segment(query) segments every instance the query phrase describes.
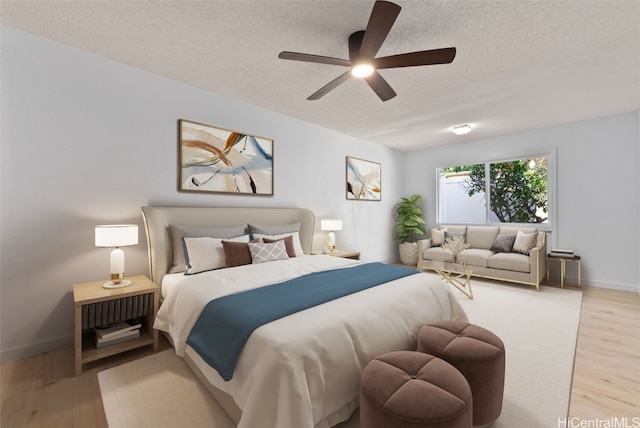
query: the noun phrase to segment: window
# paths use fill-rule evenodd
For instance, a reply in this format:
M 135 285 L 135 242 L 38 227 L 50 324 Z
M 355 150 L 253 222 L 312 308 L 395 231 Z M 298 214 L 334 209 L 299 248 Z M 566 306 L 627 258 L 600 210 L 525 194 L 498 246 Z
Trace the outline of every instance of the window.
M 501 223 L 549 225 L 550 221 L 550 200 L 550 167 L 553 163 L 553 153 L 548 153 L 495 161 L 440 167 L 438 169 L 438 223 L 482 224 Z

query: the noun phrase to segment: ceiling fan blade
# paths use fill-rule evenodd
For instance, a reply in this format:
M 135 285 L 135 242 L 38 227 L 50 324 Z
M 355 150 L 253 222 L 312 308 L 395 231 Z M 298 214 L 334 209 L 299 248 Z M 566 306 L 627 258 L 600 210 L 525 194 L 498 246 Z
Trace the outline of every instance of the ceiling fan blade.
M 401 67 L 407 67 L 451 63 L 455 57 L 456 53 L 456 47 L 451 47 L 449 48 L 438 49 L 432 50 L 420 51 L 377 58 L 375 59 L 373 64 L 376 69 L 381 69 Z
M 317 63 L 334 65 L 338 65 L 350 67 L 351 65 L 351 61 L 343 59 L 323 56 L 303 53 L 292 52 L 286 51 L 282 51 L 278 56 L 278 58 L 283 59 Z
M 396 96 L 397 94 L 383 77 L 375 70 L 371 75 L 364 78 L 370 86 L 379 97 L 382 101 L 386 101 Z
M 343 83 L 351 77 L 351 71 L 349 70 L 338 77 L 324 86 L 320 89 L 308 97 L 307 100 L 317 100 L 338 86 Z
M 400 12 L 401 7 L 393 3 L 385 1 L 376 1 L 366 28 L 360 49 L 360 58 L 374 58 L 387 36 Z

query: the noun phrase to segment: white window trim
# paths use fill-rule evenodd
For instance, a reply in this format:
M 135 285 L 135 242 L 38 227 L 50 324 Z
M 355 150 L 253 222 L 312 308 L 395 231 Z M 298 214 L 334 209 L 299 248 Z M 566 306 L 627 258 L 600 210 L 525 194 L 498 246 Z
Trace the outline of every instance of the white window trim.
M 440 173 L 440 169 L 461 165 L 483 164 L 487 164 L 499 162 L 507 162 L 522 159 L 541 157 L 547 157 L 547 196 L 548 218 L 547 223 L 536 223 L 535 225 L 539 230 L 551 233 L 554 238 L 556 237 L 557 217 L 557 199 L 556 156 L 557 152 L 556 147 L 552 147 L 531 151 L 527 151 L 507 153 L 481 160 L 463 159 L 458 159 L 454 161 L 445 162 L 441 162 L 436 165 L 436 220 L 437 224 L 441 224 L 445 223 L 440 218 L 440 192 L 439 187 Z M 487 221 L 490 217 L 490 204 L 487 204 L 486 209 L 485 223 L 478 225 L 500 225 L 518 227 L 531 227 L 535 224 L 529 223 L 494 223 Z M 488 194 L 488 188 L 486 194 Z

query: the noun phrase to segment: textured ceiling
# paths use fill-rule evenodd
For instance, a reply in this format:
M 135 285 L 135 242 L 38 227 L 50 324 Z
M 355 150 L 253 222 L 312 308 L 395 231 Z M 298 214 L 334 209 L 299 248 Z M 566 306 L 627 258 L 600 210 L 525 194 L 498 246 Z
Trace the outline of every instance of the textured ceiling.
M 347 70 L 343 67 L 282 60 L 276 57 L 282 49 L 347 59 L 347 36 L 365 28 L 374 1 L 34 1 L 1 1 L 0 20 L 1 24 L 84 50 L 89 52 L 350 135 L 408 151 L 640 109 L 640 1 L 396 1 L 403 9 L 377 56 L 455 46 L 458 54 L 452 64 L 384 70 L 379 71 L 399 95 L 382 103 L 364 81 L 352 78 L 319 100 L 307 102 L 306 97 Z M 474 131 L 464 136 L 453 135 L 449 128 L 460 123 L 470 123 Z

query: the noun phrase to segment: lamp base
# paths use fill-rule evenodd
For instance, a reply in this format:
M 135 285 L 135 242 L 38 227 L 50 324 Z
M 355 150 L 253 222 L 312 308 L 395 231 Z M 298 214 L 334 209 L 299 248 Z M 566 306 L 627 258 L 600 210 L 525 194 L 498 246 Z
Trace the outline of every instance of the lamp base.
M 107 282 L 103 284 L 103 288 L 110 288 L 108 289 L 116 288 L 120 288 L 128 286 L 131 284 L 131 280 L 124 280 L 119 283 L 115 283 L 111 281 Z

